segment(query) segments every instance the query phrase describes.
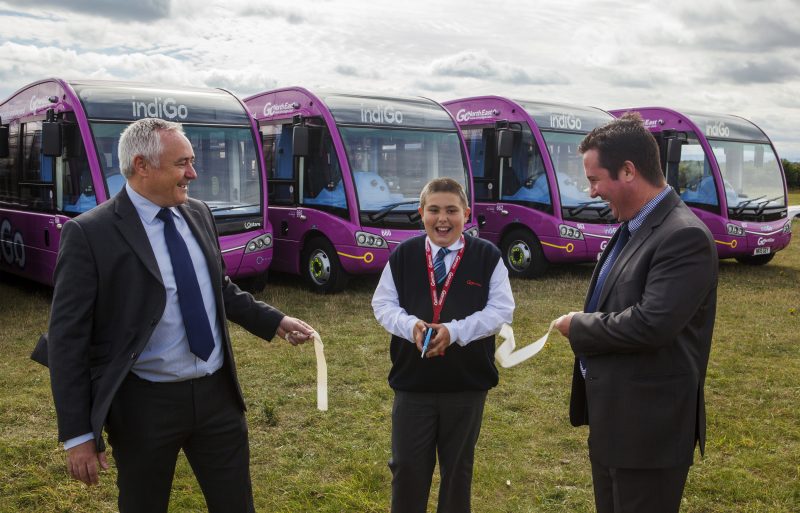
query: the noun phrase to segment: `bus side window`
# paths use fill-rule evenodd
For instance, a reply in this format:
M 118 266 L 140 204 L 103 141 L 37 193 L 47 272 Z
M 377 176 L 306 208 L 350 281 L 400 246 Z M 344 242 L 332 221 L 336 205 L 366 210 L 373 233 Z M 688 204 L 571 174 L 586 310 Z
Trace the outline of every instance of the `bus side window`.
M 462 133 L 466 143 L 473 175 L 475 199 L 479 201 L 487 201 L 492 199 L 492 183 L 493 179 L 491 170 L 487 169 L 492 161 L 495 160 L 494 153 L 495 130 L 492 128 L 462 129 Z
M 263 150 L 268 183 L 268 200 L 270 205 L 293 205 L 295 201 L 296 180 L 294 174 L 293 163 L 294 159 L 292 149 L 292 125 L 265 125 L 261 127 Z
M 67 149 L 62 158 L 58 159 L 56 172 L 60 175 L 60 186 L 58 190 L 58 209 L 68 213 L 81 213 L 89 210 L 97 205 L 96 195 L 84 146 L 78 129 L 74 125 L 71 130 L 66 131 Z M 110 176 L 109 178 L 109 191 L 112 189 Z
M 23 155 L 22 178 L 19 183 L 20 202 L 34 210 L 46 211 L 54 209 L 54 158 L 43 156 L 41 146 L 42 130 L 40 121 L 24 123 L 22 131 Z
M 0 202 L 15 203 L 19 202 L 18 184 L 20 176 L 18 167 L 19 145 L 19 124 L 11 124 L 9 128 L 9 155 L 5 158 L 0 158 Z
M 341 170 L 336 152 L 329 132 L 327 127 L 314 127 L 309 130 L 309 155 L 305 158 L 303 203 L 310 205 L 346 208 L 346 199 L 343 186 Z

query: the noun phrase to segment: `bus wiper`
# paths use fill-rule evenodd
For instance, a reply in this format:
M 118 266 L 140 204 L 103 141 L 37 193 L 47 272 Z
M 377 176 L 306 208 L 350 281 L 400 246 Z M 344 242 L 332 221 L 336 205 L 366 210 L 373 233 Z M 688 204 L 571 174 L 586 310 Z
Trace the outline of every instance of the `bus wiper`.
M 593 200 L 589 201 L 580 203 L 574 207 L 569 208 L 568 212 L 570 216 L 574 216 L 585 210 L 587 208 L 592 205 L 603 204 L 608 203 L 603 200 Z
M 388 215 L 391 211 L 400 206 L 405 205 L 418 204 L 420 200 L 409 200 L 388 205 L 375 213 L 369 214 L 368 218 L 373 222 L 378 221 L 382 219 Z
M 254 204 L 250 204 L 238 205 L 231 206 L 209 207 L 211 211 L 215 213 L 218 212 L 226 211 L 243 208 L 247 208 L 260 206 L 259 202 Z
M 783 198 L 783 195 L 777 197 L 759 202 L 756 206 L 756 210 L 755 215 L 757 216 L 761 215 L 766 208 L 769 203 Z
M 745 200 L 737 204 L 734 208 L 734 214 L 737 215 L 741 214 L 747 206 L 751 203 L 755 201 L 760 200 L 766 197 L 766 195 L 763 195 L 756 198 Z

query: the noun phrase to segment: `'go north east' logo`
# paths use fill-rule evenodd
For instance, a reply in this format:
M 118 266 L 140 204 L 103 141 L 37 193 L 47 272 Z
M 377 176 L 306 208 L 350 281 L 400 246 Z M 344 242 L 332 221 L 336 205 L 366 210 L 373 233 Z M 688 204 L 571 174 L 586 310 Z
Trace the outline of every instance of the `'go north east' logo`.
M 500 112 L 496 109 L 482 109 L 474 110 L 460 109 L 456 115 L 456 120 L 459 122 L 464 122 L 469 121 L 475 119 L 488 119 L 496 117 Z
M 299 108 L 300 106 L 297 102 L 291 103 L 287 102 L 275 104 L 269 102 L 264 105 L 263 114 L 265 117 L 269 117 L 290 112 Z

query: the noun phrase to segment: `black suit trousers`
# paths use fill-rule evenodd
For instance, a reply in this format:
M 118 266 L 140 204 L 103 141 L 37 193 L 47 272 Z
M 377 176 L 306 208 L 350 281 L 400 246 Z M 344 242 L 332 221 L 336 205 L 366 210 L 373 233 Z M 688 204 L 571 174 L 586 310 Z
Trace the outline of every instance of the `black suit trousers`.
M 688 465 L 667 468 L 645 469 L 630 469 L 608 468 L 592 460 L 592 470 L 593 484 L 597 513 L 675 513 L 679 512 L 682 495 L 689 469 Z
M 117 483 L 119 491 L 118 505 L 121 513 L 154 513 L 167 512 L 178 452 L 183 450 L 193 470 L 205 498 L 209 513 L 249 513 L 254 511 L 249 466 L 249 450 L 246 420 L 237 400 L 231 377 L 223 368 L 212 376 L 173 383 L 154 383 L 129 374 L 114 397 L 106 427 L 118 474 Z
M 469 513 L 471 509 L 471 487 L 475 446 L 479 436 L 487 391 L 470 391 L 446 393 L 396 391 L 392 414 L 392 456 L 389 465 L 393 475 L 391 513 L 426 513 L 434 468 L 438 457 L 441 478 L 437 513 Z

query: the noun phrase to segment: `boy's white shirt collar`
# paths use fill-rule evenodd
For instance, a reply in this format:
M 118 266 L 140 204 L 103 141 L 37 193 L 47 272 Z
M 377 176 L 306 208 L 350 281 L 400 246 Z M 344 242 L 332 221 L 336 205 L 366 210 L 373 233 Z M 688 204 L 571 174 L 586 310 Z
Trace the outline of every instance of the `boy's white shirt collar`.
M 436 255 L 441 247 L 432 242 L 430 238 L 426 234 L 426 240 L 429 245 L 430 243 L 431 251 L 432 255 Z M 450 251 L 456 251 L 460 249 L 463 245 L 462 241 L 462 237 L 459 237 L 456 242 L 447 247 Z

